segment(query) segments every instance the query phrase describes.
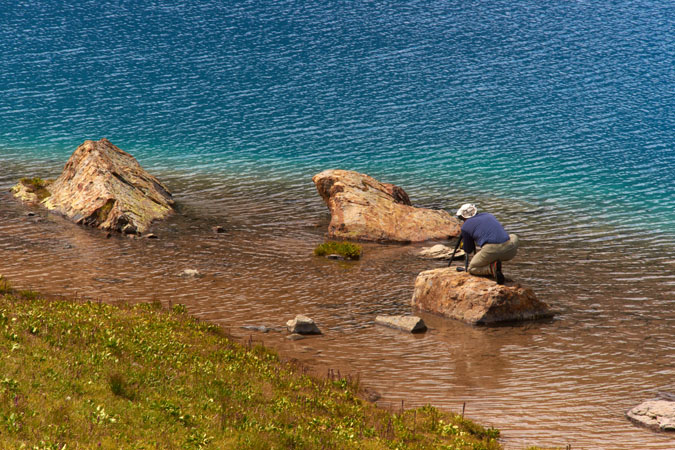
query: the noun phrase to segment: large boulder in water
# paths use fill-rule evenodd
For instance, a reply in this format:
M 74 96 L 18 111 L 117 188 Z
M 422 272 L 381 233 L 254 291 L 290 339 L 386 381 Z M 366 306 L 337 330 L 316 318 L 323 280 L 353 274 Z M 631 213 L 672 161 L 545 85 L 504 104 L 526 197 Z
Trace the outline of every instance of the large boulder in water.
M 173 210 L 173 199 L 167 188 L 158 180 L 143 169 L 134 157 L 120 149 L 105 138 L 98 141 L 87 140 L 76 149 L 66 164 L 62 173 L 55 181 L 42 187 L 48 191 L 42 194 L 39 203 L 49 209 L 60 213 L 80 224 L 132 234 L 142 233 L 146 231 L 154 220 L 166 218 Z M 26 197 L 26 183 L 22 181 L 12 189 L 18 198 Z
M 367 175 L 352 171 L 340 170 L 326 170 L 312 177 L 318 191 L 330 210 L 331 220 L 328 230 L 328 235 L 335 238 L 374 241 L 418 242 L 433 239 L 445 239 L 459 235 L 461 227 L 458 220 L 446 211 L 412 207 L 408 196 L 402 188 L 391 184 L 382 183 Z
M 421 272 L 417 277 L 411 304 L 418 309 L 473 324 L 492 324 L 500 322 L 527 320 L 552 317 L 553 315 L 546 304 L 538 300 L 532 290 L 518 285 L 499 285 L 491 279 L 471 275 L 464 272 L 457 272 L 455 268 L 442 268 Z

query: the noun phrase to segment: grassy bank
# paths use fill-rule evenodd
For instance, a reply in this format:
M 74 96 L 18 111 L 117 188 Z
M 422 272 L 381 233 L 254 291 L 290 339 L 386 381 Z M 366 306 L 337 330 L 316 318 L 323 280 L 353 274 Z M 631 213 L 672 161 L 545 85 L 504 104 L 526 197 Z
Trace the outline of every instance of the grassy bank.
M 192 319 L 179 304 L 167 312 L 158 303 L 123 307 L 97 303 L 46 299 L 30 291 L 15 291 L 0 277 L 0 448 L 72 449 L 77 448 L 257 448 L 406 448 L 499 449 L 496 430 L 486 429 L 456 415 L 444 414 L 431 407 L 395 412 L 385 411 L 359 398 L 358 386 L 348 381 L 308 377 L 264 347 L 238 344 L 225 335 L 220 327 Z

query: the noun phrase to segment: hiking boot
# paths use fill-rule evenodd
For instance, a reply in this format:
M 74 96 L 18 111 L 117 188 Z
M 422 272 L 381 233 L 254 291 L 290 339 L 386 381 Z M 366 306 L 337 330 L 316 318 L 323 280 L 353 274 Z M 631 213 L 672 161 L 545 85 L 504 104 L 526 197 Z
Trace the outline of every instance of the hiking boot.
M 503 285 L 505 281 L 505 278 L 502 272 L 502 265 L 500 260 L 495 261 L 495 267 L 494 271 L 497 284 L 499 285 Z

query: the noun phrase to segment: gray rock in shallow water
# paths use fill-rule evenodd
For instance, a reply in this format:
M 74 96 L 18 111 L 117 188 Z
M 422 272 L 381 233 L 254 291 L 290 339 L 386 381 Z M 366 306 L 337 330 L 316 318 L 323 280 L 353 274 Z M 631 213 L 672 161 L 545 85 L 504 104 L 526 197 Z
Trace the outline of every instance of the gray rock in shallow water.
M 292 340 L 293 341 L 305 339 L 305 336 L 295 333 L 288 335 L 287 338 L 288 340 Z
M 675 401 L 665 400 L 650 400 L 644 402 L 628 411 L 626 414 L 629 419 L 635 423 L 658 431 L 664 431 L 675 432 Z
M 427 331 L 427 327 L 422 319 L 416 316 L 376 316 L 375 323 L 377 324 L 414 333 Z
M 268 333 L 270 330 L 269 328 L 263 325 L 245 325 L 241 328 L 246 329 L 252 331 L 256 331 L 264 333 Z
M 314 334 L 321 334 L 321 332 L 315 323 L 312 319 L 306 316 L 302 315 L 296 315 L 295 319 L 287 321 L 287 326 L 289 333 L 295 333 L 303 335 Z

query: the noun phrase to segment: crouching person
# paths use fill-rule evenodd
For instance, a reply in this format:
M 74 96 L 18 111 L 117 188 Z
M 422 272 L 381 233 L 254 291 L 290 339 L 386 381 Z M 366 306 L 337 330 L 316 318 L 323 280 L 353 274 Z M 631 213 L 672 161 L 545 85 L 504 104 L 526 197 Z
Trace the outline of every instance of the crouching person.
M 515 234 L 508 234 L 495 216 L 489 213 L 478 213 L 475 205 L 467 203 L 461 206 L 457 212 L 457 216 L 464 222 L 461 229 L 461 237 L 463 241 L 463 248 L 467 256 L 476 250 L 476 245 L 481 248 L 474 256 L 468 265 L 468 272 L 473 275 L 486 276 L 491 276 L 500 284 L 504 284 L 504 276 L 502 272 L 501 262 L 513 259 L 516 255 L 519 241 Z M 459 267 L 460 271 L 466 269 Z

